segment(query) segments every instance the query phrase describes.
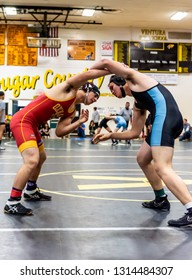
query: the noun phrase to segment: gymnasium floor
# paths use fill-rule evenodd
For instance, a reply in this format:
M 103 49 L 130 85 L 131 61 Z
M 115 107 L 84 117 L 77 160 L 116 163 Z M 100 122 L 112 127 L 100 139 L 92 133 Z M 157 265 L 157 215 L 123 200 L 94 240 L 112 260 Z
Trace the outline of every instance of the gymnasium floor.
M 39 187 L 52 196 L 52 202 L 24 202 L 23 204 L 34 209 L 34 215 L 26 217 L 11 216 L 3 213 L 3 208 L 9 195 L 14 176 L 22 162 L 21 158 L 14 141 L 4 141 L 6 151 L 0 151 L 0 180 L 1 184 L 0 193 L 0 235 L 1 241 L 0 260 L 129 260 L 192 260 L 192 228 L 184 229 L 174 228 L 167 226 L 167 220 L 174 218 L 179 218 L 184 214 L 185 210 L 172 194 L 167 191 L 171 205 L 171 211 L 167 213 L 161 213 L 148 209 L 142 208 L 141 201 L 155 198 L 153 193 L 136 162 L 136 154 L 143 140 L 133 140 L 131 146 L 122 142 L 118 146 L 112 147 L 110 141 L 104 142 L 97 145 L 92 145 L 89 138 L 84 139 L 72 138 L 70 139 L 45 139 L 45 145 L 48 157 L 39 179 Z M 177 142 L 175 150 L 174 163 L 174 168 L 177 172 L 186 182 L 191 191 L 192 185 L 192 142 Z

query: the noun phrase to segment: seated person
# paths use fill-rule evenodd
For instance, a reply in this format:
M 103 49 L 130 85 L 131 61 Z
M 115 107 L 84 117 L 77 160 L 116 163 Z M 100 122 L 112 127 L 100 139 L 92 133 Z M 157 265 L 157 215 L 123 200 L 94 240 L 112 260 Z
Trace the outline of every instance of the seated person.
M 191 138 L 191 126 L 188 122 L 186 118 L 184 118 L 183 121 L 183 130 L 180 136 L 179 137 L 179 141 L 188 140 L 192 139 Z
M 86 137 L 85 133 L 85 129 L 86 127 L 84 123 L 82 123 L 81 126 L 80 125 L 77 129 L 77 133 L 80 138 L 85 138 Z
M 186 118 L 184 118 L 183 121 L 183 130 L 180 136 L 179 137 L 179 141 L 188 140 L 192 139 L 191 138 L 191 126 L 188 122 Z
M 44 138 L 46 137 L 46 138 L 50 137 L 50 128 L 48 124 L 49 123 L 45 123 L 40 129 L 40 133 L 43 139 Z
M 8 138 L 11 138 L 12 137 L 12 133 L 10 127 L 10 123 L 12 116 L 10 115 L 6 115 L 5 122 L 5 133 Z
M 89 135 L 93 136 L 94 134 L 95 136 L 95 131 L 96 127 L 95 124 L 93 120 L 91 120 L 89 126 Z
M 145 125 L 146 127 L 146 136 L 148 136 L 151 131 L 152 127 L 152 122 L 151 115 L 150 113 L 146 119 Z

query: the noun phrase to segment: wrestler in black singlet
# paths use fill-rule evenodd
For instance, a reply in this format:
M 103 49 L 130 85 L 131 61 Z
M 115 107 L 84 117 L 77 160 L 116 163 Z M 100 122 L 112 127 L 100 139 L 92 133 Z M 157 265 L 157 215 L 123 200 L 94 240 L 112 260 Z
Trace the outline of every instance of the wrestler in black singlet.
M 133 96 L 135 99 L 135 104 L 136 108 L 141 109 L 147 110 L 151 113 L 152 119 L 152 128 L 151 133 L 147 136 L 146 141 L 150 146 L 167 146 L 174 147 L 174 140 L 179 136 L 182 131 L 183 127 L 183 118 L 177 105 L 171 93 L 163 85 L 159 84 L 146 91 L 142 92 L 137 92 L 131 91 Z

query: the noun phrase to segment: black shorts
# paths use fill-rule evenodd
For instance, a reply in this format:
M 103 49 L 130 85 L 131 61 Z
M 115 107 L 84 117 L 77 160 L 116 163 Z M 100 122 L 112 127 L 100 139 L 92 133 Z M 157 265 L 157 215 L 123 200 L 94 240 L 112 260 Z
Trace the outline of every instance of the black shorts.
M 97 122 L 93 124 L 95 124 L 95 127 L 93 128 L 97 129 L 99 127 L 99 123 Z
M 100 123 L 99 126 L 101 128 L 103 127 L 106 128 L 109 126 L 107 124 L 109 120 L 105 118 L 103 118 Z

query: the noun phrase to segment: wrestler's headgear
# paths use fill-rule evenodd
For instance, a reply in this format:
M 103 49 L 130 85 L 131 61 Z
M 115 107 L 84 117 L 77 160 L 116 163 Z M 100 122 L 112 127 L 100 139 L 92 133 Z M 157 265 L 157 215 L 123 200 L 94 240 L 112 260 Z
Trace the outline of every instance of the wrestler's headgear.
M 113 75 L 110 77 L 109 84 L 113 82 L 114 83 L 119 86 L 122 94 L 122 97 L 125 97 L 126 95 L 125 91 L 124 91 L 123 87 L 126 83 L 126 80 L 122 77 L 115 75 Z
M 90 82 L 86 82 L 85 84 L 80 87 L 80 89 L 84 91 L 85 93 L 94 92 L 94 93 L 97 97 L 98 99 L 100 96 L 100 91 L 98 87 L 94 84 Z

